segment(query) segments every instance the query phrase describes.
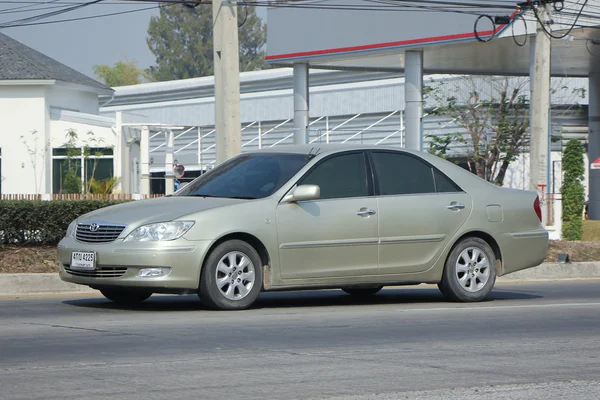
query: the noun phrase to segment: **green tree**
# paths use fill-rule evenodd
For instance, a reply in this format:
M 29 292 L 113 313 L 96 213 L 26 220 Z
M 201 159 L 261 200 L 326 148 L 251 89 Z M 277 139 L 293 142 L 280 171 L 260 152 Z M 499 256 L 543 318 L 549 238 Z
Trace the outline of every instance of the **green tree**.
M 515 160 L 524 145 L 528 143 L 529 121 L 527 116 L 528 102 L 524 95 L 526 85 L 524 81 L 511 82 L 508 78 L 499 79 L 487 78 L 488 91 L 483 91 L 481 83 L 477 78 L 469 77 L 457 81 L 451 91 L 444 90 L 445 83 L 441 83 L 436 89 L 427 91 L 439 105 L 433 113 L 450 117 L 463 129 L 464 133 L 452 133 L 438 137 L 432 136 L 429 146 L 430 153 L 445 157 L 451 143 L 460 146 L 462 154 L 466 159 L 470 171 L 492 183 L 502 186 L 507 169 L 511 162 Z
M 208 5 L 200 5 L 195 8 L 191 8 L 180 6 L 165 6 L 161 7 L 159 16 L 151 18 L 148 30 L 147 44 L 156 58 L 156 65 L 150 67 L 149 72 L 153 80 L 160 81 L 189 78 L 213 75 L 214 71 L 213 67 L 212 6 Z M 267 67 L 265 60 L 266 26 L 256 14 L 254 6 L 240 6 L 238 10 L 240 54 L 240 71 L 247 71 L 258 70 Z
M 136 63 L 134 61 L 124 60 L 116 62 L 113 67 L 104 64 L 102 65 L 95 65 L 93 68 L 94 74 L 105 83 L 108 87 L 114 87 L 139 84 L 143 82 L 148 78 L 144 70 L 136 67 Z
M 484 77 L 471 76 L 443 82 L 434 82 L 424 88 L 424 96 L 432 109 L 429 114 L 448 116 L 460 128 L 461 132 L 454 132 L 442 135 L 429 135 L 429 152 L 444 158 L 448 157 L 451 149 L 458 156 L 466 160 L 469 170 L 484 179 L 502 187 L 509 166 L 529 144 L 529 103 L 528 99 L 529 83 L 528 78 L 492 77 Z M 552 94 L 557 104 L 568 104 L 570 108 L 579 107 L 578 101 L 586 95 L 580 88 L 569 92 L 568 87 L 555 80 Z M 561 139 L 558 137 L 552 137 L 553 142 Z
M 583 156 L 584 149 L 581 143 L 577 140 L 573 139 L 568 142 L 563 152 L 562 160 L 564 175 L 561 189 L 562 201 L 562 235 L 564 240 L 572 241 L 581 240 L 582 232 L 582 218 L 585 199 L 583 182 L 585 169 Z

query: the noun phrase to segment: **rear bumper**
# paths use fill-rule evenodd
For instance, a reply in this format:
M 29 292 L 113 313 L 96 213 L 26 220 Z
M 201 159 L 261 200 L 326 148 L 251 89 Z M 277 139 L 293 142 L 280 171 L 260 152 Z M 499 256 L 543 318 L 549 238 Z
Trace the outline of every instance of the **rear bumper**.
M 81 243 L 69 237 L 63 239 L 58 246 L 58 257 L 60 265 L 59 275 L 62 280 L 67 282 L 89 286 L 94 288 L 113 287 L 142 288 L 156 292 L 174 292 L 198 289 L 200 273 L 204 257 L 210 246 L 211 241 L 189 241 L 181 239 L 172 242 L 142 243 L 124 242 L 120 240 L 111 243 L 99 244 Z M 72 251 L 92 251 L 96 253 L 96 269 L 91 271 L 75 271 L 70 269 Z M 172 268 L 167 276 L 148 278 L 137 277 L 140 269 L 163 267 Z
M 537 266 L 542 264 L 547 255 L 549 243 L 549 234 L 545 229 L 542 228 L 532 231 L 509 233 L 502 234 L 498 239 L 500 248 L 502 252 L 503 266 L 503 275 Z

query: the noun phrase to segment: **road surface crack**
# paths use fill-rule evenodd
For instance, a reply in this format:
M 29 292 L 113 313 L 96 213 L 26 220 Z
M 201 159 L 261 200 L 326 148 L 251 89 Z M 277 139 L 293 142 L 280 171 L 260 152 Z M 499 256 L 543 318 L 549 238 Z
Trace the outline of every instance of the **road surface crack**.
M 29 322 L 24 324 L 37 326 L 41 326 L 55 328 L 59 328 L 77 330 L 92 331 L 90 332 L 105 333 L 126 336 L 136 336 L 149 337 L 151 336 L 134 333 L 130 333 L 113 331 L 94 328 L 89 328 L 73 326 L 63 325 L 51 324 L 35 323 Z

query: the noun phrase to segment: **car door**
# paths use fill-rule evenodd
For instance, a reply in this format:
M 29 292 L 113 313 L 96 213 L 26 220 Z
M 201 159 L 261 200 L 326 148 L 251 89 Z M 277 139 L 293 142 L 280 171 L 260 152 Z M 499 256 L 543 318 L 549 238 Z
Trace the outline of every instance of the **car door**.
M 466 221 L 472 209 L 472 199 L 444 174 L 417 156 L 409 153 L 386 151 L 372 151 L 370 156 L 375 174 L 375 187 L 379 217 L 379 272 L 383 275 L 412 273 L 424 271 L 431 267 L 454 235 Z
M 303 279 L 349 277 L 363 275 L 377 276 L 378 266 L 378 229 L 377 202 L 372 195 L 372 185 L 365 152 L 351 152 L 324 158 L 309 171 L 297 184 L 311 184 L 320 186 L 321 195 L 318 200 L 279 204 L 277 210 L 277 223 L 281 274 L 283 279 Z

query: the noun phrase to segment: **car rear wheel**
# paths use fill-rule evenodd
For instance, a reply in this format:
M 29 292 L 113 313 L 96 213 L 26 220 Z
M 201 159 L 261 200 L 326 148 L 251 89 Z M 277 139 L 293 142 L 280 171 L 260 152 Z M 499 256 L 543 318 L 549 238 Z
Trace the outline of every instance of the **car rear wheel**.
M 463 240 L 456 245 L 448 257 L 444 270 L 442 280 L 438 286 L 443 295 L 451 301 L 470 302 L 482 301 L 492 291 L 496 278 L 496 259 L 493 251 L 489 245 L 483 240 L 479 238 L 471 237 Z
M 260 257 L 254 248 L 246 242 L 239 240 L 230 240 L 219 245 L 210 253 L 203 267 L 200 284 L 199 295 L 202 302 L 211 308 L 222 310 L 239 310 L 248 308 L 255 302 L 262 288 L 262 271 Z
M 141 303 L 150 297 L 153 293 L 134 291 L 130 291 L 123 289 L 103 289 L 99 291 L 108 299 L 120 305 L 127 306 L 133 306 Z
M 343 291 L 353 296 L 360 297 L 365 297 L 374 295 L 380 291 L 383 287 L 384 286 L 378 286 L 376 287 L 350 287 L 342 288 Z

